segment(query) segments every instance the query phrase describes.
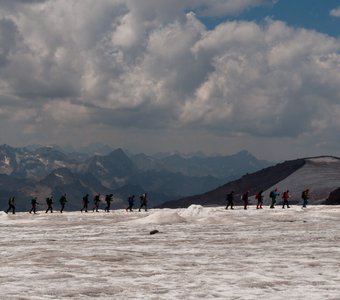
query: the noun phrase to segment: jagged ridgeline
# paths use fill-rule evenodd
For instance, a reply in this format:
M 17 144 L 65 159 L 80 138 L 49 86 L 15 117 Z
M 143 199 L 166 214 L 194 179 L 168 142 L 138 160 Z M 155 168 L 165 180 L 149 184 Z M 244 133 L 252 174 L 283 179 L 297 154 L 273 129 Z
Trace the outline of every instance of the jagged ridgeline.
M 2 144 L 0 148 L 0 183 L 1 209 L 6 209 L 8 196 L 16 196 L 17 210 L 29 210 L 32 197 L 36 196 L 41 204 L 45 205 L 45 198 L 51 195 L 57 200 L 62 194 L 66 193 L 68 200 L 66 210 L 78 210 L 81 206 L 82 197 L 88 193 L 92 196 L 97 193 L 104 194 L 114 193 L 113 208 L 121 208 L 126 206 L 126 198 L 132 194 L 139 195 L 147 191 L 151 206 L 158 206 L 168 201 L 202 193 L 216 188 L 245 174 L 261 170 L 273 163 L 257 159 L 245 150 L 231 156 L 207 156 L 200 154 L 187 155 L 179 154 L 161 154 L 150 156 L 143 154 L 132 155 L 125 152 L 121 149 L 114 150 L 108 147 L 103 147 L 104 153 L 96 154 L 85 152 L 67 151 L 57 146 L 49 147 L 32 146 L 17 148 Z

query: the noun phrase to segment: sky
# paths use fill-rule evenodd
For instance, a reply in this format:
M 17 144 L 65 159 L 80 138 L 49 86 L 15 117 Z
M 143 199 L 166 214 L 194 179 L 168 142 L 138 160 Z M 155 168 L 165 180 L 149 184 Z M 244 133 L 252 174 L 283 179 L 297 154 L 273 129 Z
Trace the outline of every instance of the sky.
M 340 41 L 340 0 L 302 0 L 298 1 L 282 0 L 71 0 L 0 0 L 0 144 L 19 146 L 34 144 L 81 147 L 93 143 L 107 144 L 134 152 L 154 153 L 171 151 L 231 154 L 245 149 L 262 159 L 279 160 L 318 155 L 340 155 Z

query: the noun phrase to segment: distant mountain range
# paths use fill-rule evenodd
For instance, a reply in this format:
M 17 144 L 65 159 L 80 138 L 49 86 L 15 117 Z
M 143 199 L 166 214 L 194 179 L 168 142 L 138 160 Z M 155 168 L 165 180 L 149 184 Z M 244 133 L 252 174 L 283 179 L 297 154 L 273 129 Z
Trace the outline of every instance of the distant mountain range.
M 1 209 L 5 209 L 7 205 L 7 198 L 13 195 L 16 197 L 18 210 L 27 210 L 30 206 L 30 199 L 36 195 L 43 208 L 45 207 L 45 197 L 52 195 L 56 202 L 62 194 L 66 193 L 68 198 L 67 209 L 76 210 L 80 208 L 82 198 L 87 192 L 92 196 L 97 193 L 104 195 L 110 193 L 114 195 L 113 207 L 120 208 L 126 206 L 126 198 L 131 194 L 139 195 L 144 192 L 148 192 L 151 207 L 156 206 L 167 201 L 201 193 L 215 188 L 246 173 L 254 172 L 268 166 L 273 163 L 257 159 L 247 151 L 242 151 L 236 154 L 228 156 L 216 155 L 217 156 L 170 154 L 161 154 L 153 156 L 142 154 L 128 154 L 121 149 L 110 150 L 106 145 L 93 150 L 96 154 L 91 153 L 88 148 L 86 152 L 78 152 L 73 149 L 65 150 L 57 146 L 43 147 L 36 145 L 20 148 L 16 148 L 6 145 L 0 145 L 0 183 Z
M 187 207 L 192 204 L 209 205 L 226 205 L 226 194 L 234 190 L 235 196 L 235 205 L 242 205 L 241 196 L 243 192 L 249 191 L 251 196 L 250 202 L 254 204 L 256 203 L 254 196 L 258 191 L 264 190 L 264 204 L 269 204 L 270 199 L 269 196 L 271 190 L 277 188 L 281 194 L 288 189 L 291 195 L 290 201 L 295 204 L 301 203 L 301 194 L 304 189 L 309 188 L 311 197 L 310 204 L 340 204 L 340 158 L 328 156 L 321 156 L 319 157 L 298 159 L 284 162 L 258 171 L 251 174 L 247 174 L 236 180 L 227 183 L 217 188 L 207 192 L 193 196 L 185 197 L 176 200 L 163 203 L 160 207 L 168 207 L 172 208 Z

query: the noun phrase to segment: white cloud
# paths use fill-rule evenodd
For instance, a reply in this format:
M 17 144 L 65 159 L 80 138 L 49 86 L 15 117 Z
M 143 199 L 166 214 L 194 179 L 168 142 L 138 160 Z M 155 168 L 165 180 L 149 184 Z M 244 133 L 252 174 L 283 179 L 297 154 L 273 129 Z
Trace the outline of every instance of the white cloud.
M 236 22 L 223 24 L 199 40 L 193 49 L 197 58 L 207 56 L 211 57 L 214 68 L 207 79 L 195 92 L 183 108 L 181 120 L 189 123 L 194 121 L 231 132 L 241 132 L 258 135 L 279 135 L 296 136 L 307 130 L 311 130 L 310 123 L 323 108 L 321 104 L 326 106 L 338 99 L 339 91 L 337 85 L 340 81 L 338 72 L 340 56 L 336 52 L 339 48 L 339 41 L 317 33 L 305 30 L 296 30 L 288 27 L 283 23 L 270 21 L 264 29 L 251 22 L 245 23 Z
M 235 13 L 265 1 L 210 1 L 192 1 L 127 0 L 75 1 L 71 6 L 67 0 L 41 1 L 33 5 L 6 5 L 0 15 L 0 40 L 7 40 L 0 53 L 0 99 L 3 111 L 12 111 L 18 108 L 29 109 L 28 118 L 22 117 L 21 124 L 28 123 L 33 119 L 40 121 L 34 126 L 30 126 L 30 136 L 39 139 L 40 129 L 53 132 L 52 137 L 57 140 L 56 125 L 86 122 L 89 131 L 94 132 L 98 129 L 98 124 L 104 124 L 113 130 L 160 128 L 169 131 L 179 128 L 184 132 L 205 131 L 205 135 L 236 137 L 283 137 L 314 136 L 317 140 L 327 131 L 338 132 L 340 124 L 331 120 L 339 119 L 340 79 L 340 40 L 312 31 L 291 28 L 284 23 L 270 20 L 261 26 L 253 22 L 225 22 L 209 32 L 194 13 L 186 13 L 185 8 L 190 7 L 200 14 Z M 101 135 L 106 139 L 109 130 L 102 131 L 92 135 L 97 139 Z M 76 141 L 75 127 L 70 138 L 66 129 L 64 138 Z
M 340 17 L 340 6 L 337 8 L 333 9 L 330 11 L 330 15 L 336 17 Z
M 87 121 L 88 115 L 88 109 L 82 105 L 78 105 L 65 101 L 53 101 L 43 105 L 42 111 L 48 120 L 53 122 L 55 121 L 59 124 L 64 124 L 83 123 Z

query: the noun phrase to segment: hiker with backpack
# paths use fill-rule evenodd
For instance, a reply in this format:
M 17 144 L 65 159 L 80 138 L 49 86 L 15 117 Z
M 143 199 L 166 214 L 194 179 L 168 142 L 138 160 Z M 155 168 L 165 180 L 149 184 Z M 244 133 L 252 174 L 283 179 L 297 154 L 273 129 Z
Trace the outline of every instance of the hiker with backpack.
M 47 208 L 45 212 L 46 214 L 49 210 L 52 214 L 53 212 L 53 206 L 52 208 L 53 202 L 53 196 L 49 197 L 46 198 L 46 203 L 48 207 Z
M 283 199 L 283 203 L 282 208 L 284 209 L 286 205 L 288 209 L 289 207 L 290 209 L 289 203 L 289 199 L 288 201 L 289 197 L 290 199 L 289 190 L 287 190 L 283 193 L 282 197 Z
M 249 191 L 246 192 L 241 195 L 241 200 L 242 200 L 244 204 L 244 208 L 246 211 L 249 203 L 248 198 L 249 200 Z
M 63 213 L 65 206 L 65 205 L 67 202 L 66 194 L 64 194 L 64 196 L 63 194 L 59 200 L 61 206 L 60 213 Z
M 100 196 L 99 192 L 98 195 L 97 193 L 94 197 L 94 204 L 93 213 L 96 209 L 96 212 L 99 212 Z
M 128 208 L 127 206 L 126 211 L 131 211 L 131 212 L 133 211 L 134 199 L 135 195 L 131 195 L 133 196 L 129 196 L 128 199 Z
M 147 211 L 147 193 L 145 193 L 141 195 L 140 198 L 140 204 L 139 213 L 144 206 L 145 211 Z
M 225 209 L 228 209 L 229 207 L 229 205 L 232 210 L 235 208 L 233 208 L 234 204 L 234 191 L 231 191 L 230 193 L 226 195 L 226 197 L 227 205 Z
M 303 191 L 301 195 L 302 201 L 303 199 L 303 204 L 302 208 L 306 208 L 308 203 L 309 195 L 309 189 L 307 189 Z
M 37 199 L 37 197 L 33 197 L 35 198 L 32 198 L 31 203 L 32 207 L 30 211 L 29 212 L 31 215 L 32 211 L 35 215 L 36 213 L 36 208 L 38 204 Z
M 262 209 L 263 207 L 262 208 L 263 202 L 263 190 L 262 190 L 256 194 L 255 199 L 257 199 L 257 205 L 256 209 Z
M 88 207 L 89 201 L 88 196 L 89 198 L 89 194 L 86 194 L 83 198 L 83 206 L 81 210 L 82 213 L 84 209 L 85 212 L 88 212 Z
M 15 202 L 15 197 L 13 196 L 14 197 L 10 197 L 8 201 L 8 204 L 9 206 L 6 212 L 7 215 L 9 211 L 12 210 L 12 214 L 15 214 L 16 203 Z
M 273 209 L 275 208 L 276 200 L 276 199 L 279 195 L 278 190 L 279 189 L 275 188 L 276 189 L 271 191 L 269 196 L 271 200 L 270 208 Z
M 113 201 L 112 196 L 113 198 L 113 194 L 109 194 L 105 196 L 105 201 L 107 205 L 105 208 L 105 211 L 108 212 L 110 211 L 111 202 Z

